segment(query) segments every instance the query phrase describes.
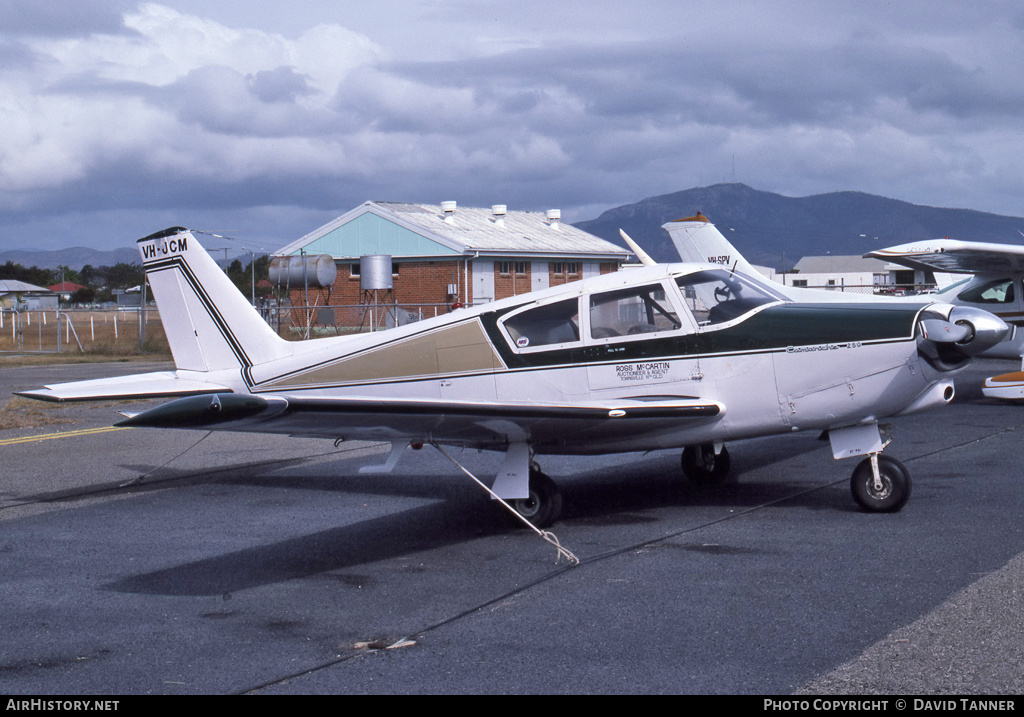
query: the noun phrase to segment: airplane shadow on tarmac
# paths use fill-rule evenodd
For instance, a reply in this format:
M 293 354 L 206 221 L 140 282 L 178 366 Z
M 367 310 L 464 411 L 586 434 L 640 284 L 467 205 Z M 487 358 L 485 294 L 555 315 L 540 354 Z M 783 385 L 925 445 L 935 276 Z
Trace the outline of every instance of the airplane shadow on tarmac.
M 213 481 L 315 490 L 435 498 L 430 504 L 273 543 L 261 545 L 114 581 L 105 588 L 119 592 L 168 595 L 217 595 L 399 557 L 517 530 L 526 530 L 498 504 L 462 477 L 407 475 L 355 476 L 351 475 L 234 476 Z M 743 510 L 779 501 L 816 510 L 856 511 L 845 486 L 828 482 L 835 472 L 793 480 L 743 482 L 743 473 L 770 463 L 774 456 L 759 450 L 737 450 L 734 458 L 735 478 L 717 487 L 693 487 L 681 475 L 678 456 L 667 452 L 648 457 L 641 456 L 624 471 L 622 466 L 564 476 L 552 475 L 560 485 L 565 505 L 560 523 L 567 527 L 656 523 L 664 519 L 655 512 L 660 508 L 725 506 Z M 813 441 L 804 441 L 797 450 L 808 453 L 821 447 Z M 794 456 L 792 444 L 784 455 Z

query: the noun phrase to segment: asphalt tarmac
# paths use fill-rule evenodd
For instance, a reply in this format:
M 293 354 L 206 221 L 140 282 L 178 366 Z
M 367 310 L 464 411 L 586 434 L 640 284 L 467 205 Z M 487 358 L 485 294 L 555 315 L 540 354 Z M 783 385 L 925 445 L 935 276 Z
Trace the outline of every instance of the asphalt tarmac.
M 14 401 L 3 410 L 35 426 L 0 431 L 0 695 L 568 693 L 806 695 L 1014 695 L 1024 693 L 1024 485 L 1019 470 L 1024 407 L 985 400 L 978 390 L 982 377 L 1018 368 L 1012 361 L 978 361 L 957 381 L 958 399 L 944 409 L 893 420 L 895 440 L 885 451 L 904 462 L 914 478 L 913 496 L 901 513 L 879 516 L 858 511 L 847 486 L 855 461 L 836 461 L 817 435 L 804 434 L 731 443 L 733 479 L 719 488 L 696 488 L 681 478 L 678 451 L 585 458 L 543 458 L 542 466 L 562 487 L 566 511 L 552 531 L 581 561 L 573 567 L 533 532 L 515 527 L 494 501 L 435 450 L 408 451 L 391 475 L 360 475 L 359 467 L 384 461 L 381 445 L 186 430 L 110 429 L 119 408 L 136 412 L 152 402 L 56 405 Z M 142 363 L 6 368 L 0 374 L 0 405 L 15 391 L 63 381 L 166 368 Z M 499 457 L 465 450 L 455 455 L 480 476 L 493 476 Z

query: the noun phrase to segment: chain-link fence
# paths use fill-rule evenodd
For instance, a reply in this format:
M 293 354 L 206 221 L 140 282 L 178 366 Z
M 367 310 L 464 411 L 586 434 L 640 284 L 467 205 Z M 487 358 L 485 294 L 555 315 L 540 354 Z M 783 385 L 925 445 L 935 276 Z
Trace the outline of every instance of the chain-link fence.
M 794 277 L 799 275 L 788 275 L 786 285 L 795 288 L 805 288 L 832 291 L 837 293 L 872 294 L 881 297 L 898 297 L 918 295 L 923 295 L 935 292 L 936 288 L 934 285 L 895 284 L 877 285 L 857 285 L 845 284 L 809 285 Z
M 45 353 L 68 352 L 124 354 L 162 352 L 169 351 L 159 313 L 156 309 L 56 309 L 22 310 L 3 308 L 0 312 L 0 353 Z
M 280 336 L 289 340 L 303 340 L 311 338 L 377 331 L 417 322 L 424 319 L 447 314 L 460 308 L 462 304 L 394 304 L 299 306 L 272 302 L 258 307 L 262 315 Z

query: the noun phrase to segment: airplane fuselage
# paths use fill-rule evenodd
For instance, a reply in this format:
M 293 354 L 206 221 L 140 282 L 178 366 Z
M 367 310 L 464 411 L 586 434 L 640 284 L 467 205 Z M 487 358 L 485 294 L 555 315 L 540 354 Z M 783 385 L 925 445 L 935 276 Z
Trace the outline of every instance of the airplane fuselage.
M 380 333 L 312 341 L 300 359 L 289 357 L 250 368 L 248 385 L 238 373 L 212 377 L 240 393 L 324 400 L 365 398 L 426 401 L 444 404 L 474 403 L 531 406 L 583 407 L 621 402 L 660 405 L 667 401 L 720 407 L 715 416 L 659 415 L 629 420 L 580 421 L 568 414 L 502 425 L 499 417 L 478 421 L 494 425 L 493 448 L 503 447 L 516 432 L 538 452 L 571 454 L 647 450 L 811 429 L 829 429 L 901 412 L 920 400 L 922 408 L 949 400 L 949 372 L 936 370 L 919 355 L 915 326 L 923 307 L 903 304 L 846 306 L 784 303 L 767 294 L 763 303 L 738 316 L 715 322 L 699 320 L 708 307 L 693 310 L 697 296 L 687 297 L 685 277 L 695 275 L 694 267 L 674 266 L 632 270 L 521 298 L 501 301 Z M 391 440 L 396 430 L 360 420 L 326 423 L 307 411 L 266 424 L 267 431 L 341 438 Z M 412 416 L 403 430 L 420 431 L 419 440 L 486 445 L 479 429 L 461 437 L 440 416 Z M 566 333 L 537 340 L 516 332 L 520 316 L 528 327 Z M 670 318 L 645 316 L 644 295 Z M 698 269 L 715 280 L 726 272 L 705 266 Z M 942 387 L 930 400 L 928 391 L 939 383 Z M 238 430 L 255 430 L 244 420 Z

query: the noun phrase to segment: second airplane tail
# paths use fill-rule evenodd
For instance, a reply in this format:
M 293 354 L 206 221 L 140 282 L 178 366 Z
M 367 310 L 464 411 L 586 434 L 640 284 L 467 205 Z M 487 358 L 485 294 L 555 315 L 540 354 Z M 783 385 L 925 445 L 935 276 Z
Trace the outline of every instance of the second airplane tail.
M 669 234 L 682 262 L 720 264 L 729 269 L 733 269 L 745 275 L 757 277 L 762 276 L 736 249 L 716 227 L 705 217 L 699 213 L 694 216 L 666 223 L 663 227 Z

